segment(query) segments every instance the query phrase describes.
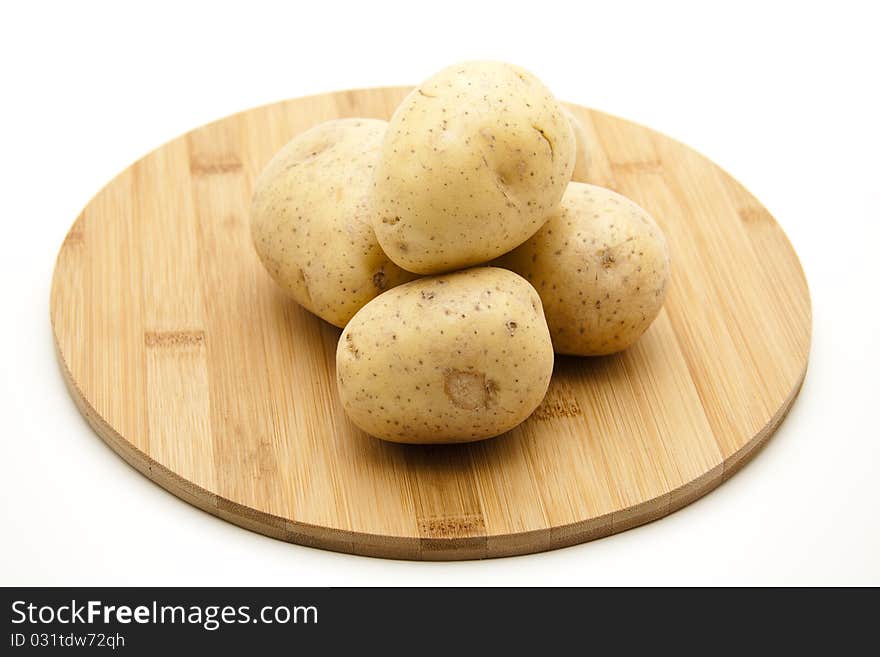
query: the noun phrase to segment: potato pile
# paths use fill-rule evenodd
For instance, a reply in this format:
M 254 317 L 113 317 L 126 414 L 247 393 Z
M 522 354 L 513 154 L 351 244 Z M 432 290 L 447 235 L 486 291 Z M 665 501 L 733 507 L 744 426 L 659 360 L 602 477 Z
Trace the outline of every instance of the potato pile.
M 269 163 L 256 182 L 251 222 L 254 247 L 270 275 L 292 298 L 314 314 L 343 329 L 336 352 L 337 388 L 345 411 L 357 427 L 383 440 L 405 443 L 449 443 L 479 440 L 502 434 L 524 421 L 540 404 L 550 383 L 555 353 L 582 356 L 613 354 L 633 344 L 660 312 L 669 278 L 669 253 L 663 233 L 644 209 L 611 190 L 573 180 L 588 175 L 590 158 L 583 126 L 532 73 L 501 62 L 468 62 L 443 69 L 409 93 L 388 122 L 371 119 L 347 119 L 324 122 L 295 137 Z

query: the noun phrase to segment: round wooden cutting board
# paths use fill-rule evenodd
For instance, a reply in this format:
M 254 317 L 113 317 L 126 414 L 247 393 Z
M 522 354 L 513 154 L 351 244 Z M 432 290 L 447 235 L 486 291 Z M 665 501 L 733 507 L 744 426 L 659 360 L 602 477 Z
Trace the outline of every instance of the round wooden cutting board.
M 182 499 L 238 525 L 287 541 L 365 555 L 429 560 L 483 558 L 542 551 L 602 537 L 661 517 L 704 495 L 737 470 L 772 434 L 792 404 L 806 372 L 812 318 L 808 290 L 798 259 L 778 224 L 748 191 L 706 158 L 659 133 L 600 112 L 571 107 L 584 122 L 592 158 L 588 180 L 628 195 L 655 216 L 670 241 L 673 276 L 664 310 L 636 346 L 617 356 L 587 359 L 558 356 L 546 400 L 528 421 L 504 436 L 471 445 L 420 447 L 385 443 L 356 430 L 343 413 L 335 386 L 334 357 L 339 331 L 286 299 L 261 267 L 250 243 L 248 212 L 254 179 L 273 154 L 294 135 L 323 120 L 353 116 L 388 118 L 408 88 L 349 91 L 287 101 L 236 114 L 171 141 L 122 172 L 91 201 L 70 229 L 58 256 L 51 294 L 51 320 L 62 369 L 78 406 L 98 434 L 132 466 Z

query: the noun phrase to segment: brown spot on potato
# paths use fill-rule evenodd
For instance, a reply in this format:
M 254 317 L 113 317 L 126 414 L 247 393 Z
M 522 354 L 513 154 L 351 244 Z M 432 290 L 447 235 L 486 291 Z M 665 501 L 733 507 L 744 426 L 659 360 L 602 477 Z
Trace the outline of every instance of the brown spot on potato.
M 346 335 L 346 344 L 347 348 L 354 358 L 359 359 L 360 357 L 360 352 L 354 342 L 353 335 L 351 332 Z
M 539 133 L 546 143 L 549 149 L 550 153 L 551 160 L 555 158 L 555 150 L 554 145 L 552 141 L 548 136 L 544 129 L 537 125 L 533 125 L 532 128 Z
M 291 161 L 285 169 L 289 170 L 301 165 L 306 164 L 316 159 L 333 145 L 328 142 L 323 142 L 325 143 L 315 145 L 311 150 L 299 159 Z
M 312 302 L 311 294 L 309 288 L 309 282 L 304 270 L 302 268 L 298 268 L 297 273 L 297 277 L 304 289 L 306 298 L 308 303 Z
M 508 190 L 508 182 L 502 173 L 498 173 L 495 178 L 495 185 L 505 198 L 508 205 L 508 207 L 515 207 L 516 203 L 515 199 Z
M 494 401 L 499 387 L 494 381 L 486 378 L 485 374 L 480 372 L 470 372 L 454 369 L 445 369 L 444 374 L 444 392 L 454 406 L 467 410 L 476 410 L 482 408 L 488 408 Z
M 607 269 L 611 267 L 615 263 L 615 259 L 613 254 L 610 249 L 606 248 L 600 251 L 599 254 L 602 267 Z

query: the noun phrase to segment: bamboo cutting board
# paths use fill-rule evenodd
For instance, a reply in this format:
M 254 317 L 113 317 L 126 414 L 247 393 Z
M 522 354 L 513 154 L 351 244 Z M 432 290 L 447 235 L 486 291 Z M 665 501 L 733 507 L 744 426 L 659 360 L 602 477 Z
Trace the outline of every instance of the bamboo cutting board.
M 670 241 L 673 276 L 664 310 L 641 340 L 623 355 L 589 359 L 558 357 L 546 400 L 525 424 L 499 438 L 469 445 L 422 447 L 384 443 L 360 432 L 345 417 L 335 388 L 334 357 L 339 331 L 286 300 L 261 268 L 249 241 L 248 208 L 255 176 L 281 145 L 318 121 L 351 116 L 388 118 L 408 89 L 394 88 L 341 92 L 277 103 L 228 117 L 171 141 L 122 172 L 91 201 L 70 229 L 58 256 L 51 294 L 51 316 L 60 363 L 75 401 L 94 429 L 125 461 L 182 499 L 238 525 L 291 542 L 366 555 L 432 560 L 492 557 L 552 549 L 608 535 L 661 517 L 704 495 L 737 470 L 770 436 L 791 406 L 806 372 L 811 322 L 809 293 L 798 259 L 778 224 L 751 194 L 710 161 L 681 144 L 648 129 L 596 111 L 572 107 L 584 123 L 592 157 L 587 179 L 628 195 L 655 216 Z

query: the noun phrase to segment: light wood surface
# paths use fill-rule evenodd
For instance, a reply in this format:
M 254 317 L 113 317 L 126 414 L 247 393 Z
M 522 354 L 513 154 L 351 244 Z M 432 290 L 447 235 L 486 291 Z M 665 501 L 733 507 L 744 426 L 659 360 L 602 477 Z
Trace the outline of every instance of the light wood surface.
M 781 422 L 800 388 L 807 366 L 811 321 L 809 293 L 798 259 L 778 224 L 751 194 L 709 160 L 661 134 L 603 113 L 572 106 L 584 123 L 592 154 L 588 181 L 615 189 L 644 206 L 667 232 L 672 256 L 672 279 L 664 310 L 640 342 L 622 355 L 592 359 L 557 357 L 553 379 L 544 403 L 526 423 L 499 438 L 471 445 L 423 447 L 384 443 L 361 433 L 344 416 L 335 388 L 334 353 L 339 331 L 285 299 L 261 267 L 249 241 L 248 210 L 254 178 L 276 150 L 297 133 L 322 120 L 352 116 L 388 118 L 407 88 L 348 91 L 287 101 L 236 114 L 171 141 L 122 172 L 90 202 L 71 228 L 58 255 L 51 296 L 51 318 L 61 367 L 77 405 L 100 436 L 132 466 L 182 499 L 231 522 L 287 541 L 366 555 L 433 560 L 493 557 L 546 550 L 602 537 L 661 517 L 709 492 L 750 458 Z

